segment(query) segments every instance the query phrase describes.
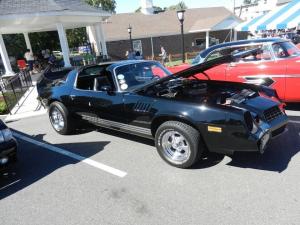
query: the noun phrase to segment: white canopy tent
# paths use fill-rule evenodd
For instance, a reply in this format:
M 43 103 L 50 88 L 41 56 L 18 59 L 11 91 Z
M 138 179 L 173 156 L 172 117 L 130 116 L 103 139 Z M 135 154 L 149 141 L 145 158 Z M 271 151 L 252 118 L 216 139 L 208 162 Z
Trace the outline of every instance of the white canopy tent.
M 280 6 L 265 14 L 259 16 L 250 21 L 247 21 L 237 26 L 237 30 L 244 31 L 249 31 L 253 32 L 258 31 L 272 30 L 281 29 L 285 29 L 298 27 L 300 24 L 300 0 L 294 0 L 289 3 L 285 5 Z
M 59 39 L 63 55 L 64 62 L 66 67 L 70 66 L 69 48 L 66 36 L 65 29 L 70 29 L 82 27 L 87 27 L 93 32 L 89 32 L 90 39 L 94 41 L 91 43 L 95 45 L 95 49 L 98 54 L 101 50 L 103 55 L 107 55 L 106 44 L 101 22 L 110 16 L 111 14 L 106 11 L 92 7 L 80 0 L 41 0 L 37 1 L 33 0 L 0 0 L 0 52 L 5 70 L 5 75 L 13 75 L 14 73 L 12 69 L 3 39 L 2 34 L 8 34 L 23 33 L 27 48 L 31 50 L 31 44 L 29 38 L 28 33 L 33 32 L 58 31 Z

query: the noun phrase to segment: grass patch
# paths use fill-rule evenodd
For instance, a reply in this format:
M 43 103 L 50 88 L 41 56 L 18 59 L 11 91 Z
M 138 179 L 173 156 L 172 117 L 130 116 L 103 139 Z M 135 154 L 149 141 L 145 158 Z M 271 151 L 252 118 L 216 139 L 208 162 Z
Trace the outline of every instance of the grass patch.
M 166 67 L 170 67 L 177 66 L 182 64 L 182 60 L 178 60 L 174 61 L 168 62 L 165 63 Z M 188 60 L 187 59 L 186 63 L 191 64 L 192 60 L 192 59 Z
M 7 114 L 9 112 L 9 108 L 11 109 L 17 104 L 18 100 L 15 96 L 13 92 L 10 90 L 2 93 L 2 95 L 0 92 L 0 115 Z M 16 91 L 17 98 L 19 98 L 20 99 L 24 93 L 24 91 L 18 90 L 20 91 Z M 5 96 L 5 100 L 4 99 Z M 6 100 L 6 102 L 4 101 Z M 5 103 L 7 102 L 7 104 Z
M 8 113 L 8 109 L 6 104 L 3 98 L 3 96 L 0 96 L 0 115 L 3 115 Z

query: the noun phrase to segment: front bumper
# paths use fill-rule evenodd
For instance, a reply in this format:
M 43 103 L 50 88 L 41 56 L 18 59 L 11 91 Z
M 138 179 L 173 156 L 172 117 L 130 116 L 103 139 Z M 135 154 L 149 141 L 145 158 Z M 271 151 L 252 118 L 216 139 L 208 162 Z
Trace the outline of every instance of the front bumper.
M 0 169 L 2 169 L 7 166 L 7 165 L 16 161 L 17 157 L 17 143 L 16 139 L 12 138 L 14 139 L 9 140 L 11 141 L 1 143 L 0 146 Z

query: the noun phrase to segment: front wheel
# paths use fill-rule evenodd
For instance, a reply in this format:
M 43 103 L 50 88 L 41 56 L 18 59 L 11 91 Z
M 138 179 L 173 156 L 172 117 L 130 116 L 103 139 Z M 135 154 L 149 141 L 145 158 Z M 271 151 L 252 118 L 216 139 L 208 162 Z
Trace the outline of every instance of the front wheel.
M 49 108 L 49 118 L 52 126 L 57 133 L 64 135 L 71 134 L 73 131 L 73 126 L 69 113 L 67 109 L 62 103 L 58 102 L 52 102 Z
M 167 121 L 160 126 L 157 130 L 155 137 L 155 142 L 157 150 L 160 156 L 169 164 L 176 167 L 182 168 L 186 168 L 190 167 L 197 162 L 200 156 L 204 149 L 200 146 L 200 133 L 194 128 L 187 124 L 177 121 Z

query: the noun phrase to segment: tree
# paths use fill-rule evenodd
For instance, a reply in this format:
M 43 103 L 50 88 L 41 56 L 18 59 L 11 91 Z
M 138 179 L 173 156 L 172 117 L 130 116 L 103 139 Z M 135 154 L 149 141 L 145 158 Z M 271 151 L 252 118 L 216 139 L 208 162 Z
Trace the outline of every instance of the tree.
M 164 9 L 158 6 L 153 6 L 154 13 L 155 12 L 160 12 L 165 10 L 165 7 Z M 141 12 L 141 7 L 140 7 L 134 11 L 137 13 Z
M 185 1 L 182 1 L 178 3 L 179 4 L 169 6 L 168 9 L 169 10 L 183 10 L 188 8 L 184 2 Z
M 252 3 L 252 0 L 244 0 L 243 3 L 244 5 L 248 5 Z
M 100 7 L 104 10 L 109 11 L 115 13 L 116 5 L 116 1 L 114 0 L 86 0 L 86 2 L 90 5 L 94 7 Z
M 69 47 L 72 48 L 77 47 L 82 45 L 82 44 L 87 42 L 87 37 L 86 28 L 84 27 L 81 28 L 69 29 L 66 31 Z

